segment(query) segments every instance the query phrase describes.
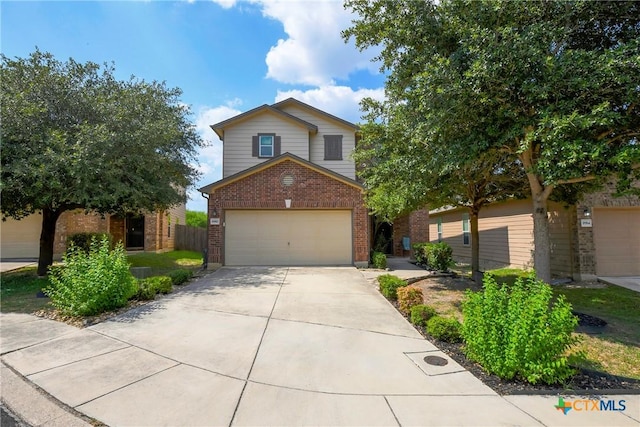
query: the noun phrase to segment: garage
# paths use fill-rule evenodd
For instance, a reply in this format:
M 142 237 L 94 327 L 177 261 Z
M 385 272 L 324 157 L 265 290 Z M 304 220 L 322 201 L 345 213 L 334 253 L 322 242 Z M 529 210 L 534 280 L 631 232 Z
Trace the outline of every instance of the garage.
M 349 265 L 353 264 L 352 231 L 352 212 L 348 210 L 227 210 L 225 214 L 224 235 L 225 265 Z
M 41 214 L 33 214 L 19 220 L 8 219 L 0 224 L 1 234 L 1 240 L 0 257 L 3 259 L 36 258 L 39 256 L 39 243 L 41 231 L 42 219 Z
M 640 276 L 640 208 L 595 208 L 593 212 L 593 229 L 596 254 L 596 275 L 601 276 Z

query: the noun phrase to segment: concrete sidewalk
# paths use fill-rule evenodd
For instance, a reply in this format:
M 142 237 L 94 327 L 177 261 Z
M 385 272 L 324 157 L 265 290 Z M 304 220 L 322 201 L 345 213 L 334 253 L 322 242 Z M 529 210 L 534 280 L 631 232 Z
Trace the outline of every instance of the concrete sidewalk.
M 640 421 L 640 396 L 616 396 L 611 398 L 625 400 L 626 411 L 571 412 L 565 415 L 553 407 L 559 402 L 555 396 L 519 396 L 501 397 L 419 335 L 367 281 L 360 271 L 353 268 L 223 268 L 164 298 L 97 325 L 82 330 L 60 323 L 24 315 L 1 315 L 1 361 L 12 368 L 2 367 L 2 401 L 31 425 L 83 425 L 90 417 L 111 426 L 140 425 L 474 425 L 638 425 Z M 28 402 L 27 387 L 55 407 Z M 442 356 L 448 363 L 444 366 L 427 365 L 424 356 Z M 46 396 L 53 396 L 60 405 L 54 405 Z M 61 408 L 62 413 L 43 414 Z

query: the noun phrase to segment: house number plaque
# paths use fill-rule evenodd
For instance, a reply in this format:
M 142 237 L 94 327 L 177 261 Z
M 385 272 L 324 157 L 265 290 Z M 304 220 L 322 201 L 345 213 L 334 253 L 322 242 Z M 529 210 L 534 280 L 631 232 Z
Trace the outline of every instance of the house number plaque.
M 220 218 L 210 218 L 210 225 L 220 225 Z

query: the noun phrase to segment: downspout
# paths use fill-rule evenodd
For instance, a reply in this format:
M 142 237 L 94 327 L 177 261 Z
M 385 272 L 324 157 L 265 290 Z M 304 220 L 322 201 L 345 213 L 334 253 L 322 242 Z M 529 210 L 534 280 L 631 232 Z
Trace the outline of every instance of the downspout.
M 208 238 L 207 240 L 207 244 L 203 250 L 203 260 L 202 269 L 207 271 L 208 267 Z M 209 225 L 209 219 L 208 215 L 209 209 L 209 195 L 201 192 L 201 196 L 207 200 L 207 231 L 207 235 L 208 237 Z

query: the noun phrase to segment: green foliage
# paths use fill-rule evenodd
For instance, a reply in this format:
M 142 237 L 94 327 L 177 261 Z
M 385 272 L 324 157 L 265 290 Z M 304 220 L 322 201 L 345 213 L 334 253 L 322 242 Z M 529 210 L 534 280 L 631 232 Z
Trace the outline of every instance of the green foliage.
M 407 285 L 405 281 L 396 276 L 388 274 L 378 276 L 379 288 L 380 292 L 388 299 L 393 300 L 397 300 L 397 289 Z
M 207 228 L 207 213 L 205 212 L 186 210 L 186 225 L 194 227 Z
M 1 170 L 2 194 L 2 215 L 18 219 L 39 210 L 43 215 L 43 237 L 38 272 L 43 275 L 52 261 L 56 219 L 65 211 L 81 208 L 106 214 L 163 210 L 185 201 L 185 190 L 198 176 L 196 154 L 203 141 L 190 121 L 190 111 L 180 99 L 181 89 L 166 87 L 165 83 L 143 81 L 133 77 L 125 81 L 116 80 L 114 67 L 73 61 L 60 62 L 50 54 L 37 50 L 27 57 L 12 59 L 2 55 L 0 63 L 2 76 L 0 91 L 3 95 L 0 118 L 2 147 Z
M 167 276 L 170 277 L 173 285 L 181 285 L 187 282 L 194 275 L 190 270 L 182 269 L 177 269 L 179 270 L 174 270 L 167 273 Z
M 431 269 L 439 271 L 447 271 L 454 264 L 452 248 L 445 242 L 441 242 L 437 243 L 417 243 L 413 245 L 414 255 L 418 263 L 428 266 Z
M 465 350 L 470 358 L 477 361 L 488 371 L 506 379 L 521 378 L 531 383 L 541 383 L 553 384 L 563 381 L 572 375 L 574 371 L 567 363 L 566 351 L 576 341 L 571 335 L 578 321 L 572 313 L 572 309 L 562 296 L 554 301 L 551 286 L 532 277 L 525 279 L 520 278 L 511 286 L 504 284 L 499 286 L 491 275 L 484 275 L 484 290 L 476 293 L 468 291 L 463 306 L 464 322 L 462 332 L 466 345 Z
M 375 268 L 381 269 L 385 269 L 387 266 L 387 259 L 385 254 L 381 252 L 374 251 L 372 255 L 372 263 Z
M 409 314 L 412 307 L 423 303 L 423 293 L 421 288 L 417 286 L 411 285 L 407 285 L 409 286 L 404 286 L 397 289 L 397 295 L 398 307 L 401 312 L 405 315 Z
M 549 1 L 543 2 L 523 2 L 496 0 L 477 1 L 347 0 L 344 6 L 357 17 L 343 34 L 345 40 L 353 39 L 360 50 L 375 46 L 381 53 L 375 58 L 387 76 L 384 101 L 366 99 L 361 103 L 368 123 L 362 127 L 363 137 L 354 155 L 367 188 L 367 202 L 375 212 L 395 214 L 413 209 L 428 201 L 431 206 L 457 205 L 475 208 L 512 195 L 529 195 L 536 201 L 534 233 L 536 274 L 544 278 L 550 278 L 546 204 L 561 187 L 571 184 L 576 191 L 559 191 L 576 200 L 580 193 L 617 174 L 619 192 L 640 192 L 629 183 L 640 176 L 640 145 L 636 143 L 640 121 L 637 105 L 640 76 L 640 2 Z M 509 181 L 521 183 L 513 192 L 504 184 Z
M 155 288 L 152 283 L 147 282 L 144 278 L 137 281 L 137 292 L 130 298 L 142 301 L 154 300 L 157 293 Z
M 410 319 L 411 323 L 417 326 L 425 327 L 428 320 L 437 315 L 435 308 L 429 305 L 422 304 L 418 304 L 411 307 L 410 312 Z
M 172 290 L 172 279 L 167 276 L 153 276 L 143 279 L 143 280 L 147 285 L 155 290 L 157 294 L 169 294 Z
M 94 315 L 126 305 L 129 298 L 136 293 L 136 282 L 130 272 L 124 249 L 120 243 L 111 251 L 109 240 L 105 238 L 101 241 L 93 240 L 88 253 L 78 249 L 73 250 L 63 256 L 64 267 L 52 268 L 49 275 L 50 285 L 43 290 L 51 299 L 52 304 L 65 315 L 80 316 Z
M 456 319 L 451 317 L 444 317 L 436 315 L 427 321 L 426 326 L 426 332 L 438 340 L 452 343 L 461 341 L 462 339 L 460 322 Z
M 99 241 L 106 239 L 111 243 L 111 237 L 108 233 L 86 232 L 76 233 L 68 236 L 67 241 L 67 248 L 75 247 L 85 251 L 85 252 L 89 252 L 91 245 L 92 241 L 96 240 Z

